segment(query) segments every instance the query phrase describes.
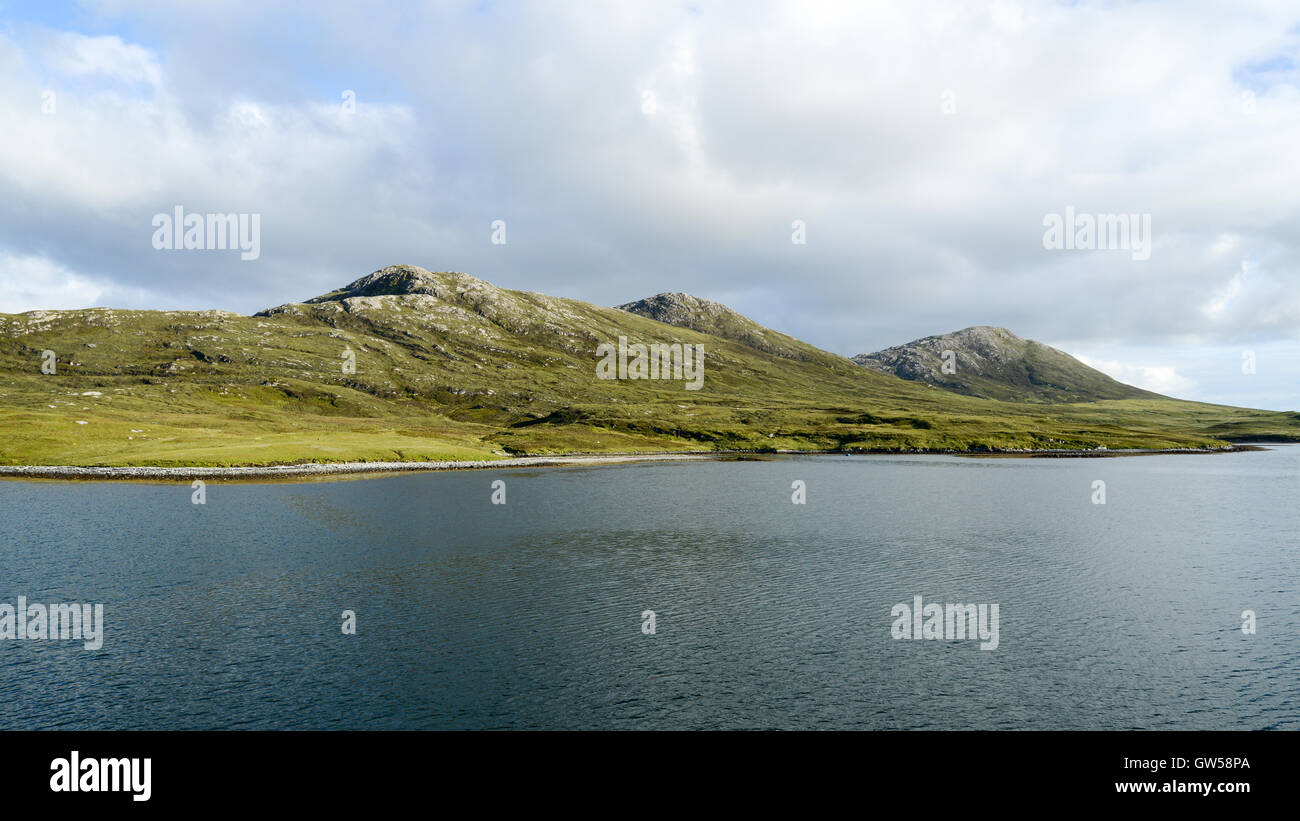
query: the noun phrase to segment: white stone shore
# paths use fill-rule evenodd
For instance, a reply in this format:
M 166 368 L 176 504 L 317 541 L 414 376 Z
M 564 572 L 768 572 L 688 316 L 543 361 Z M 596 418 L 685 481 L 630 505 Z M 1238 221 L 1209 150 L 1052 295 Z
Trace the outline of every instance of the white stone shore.
M 428 471 L 593 465 L 642 462 L 691 461 L 744 458 L 760 459 L 773 455 L 948 455 L 980 458 L 1019 457 L 1079 458 L 1171 454 L 1200 454 L 1227 453 L 1266 449 L 1257 445 L 1239 444 L 1220 448 L 1206 449 L 1185 448 L 1171 449 L 943 451 L 863 451 L 850 453 L 819 451 L 778 451 L 761 453 L 730 451 L 655 453 L 589 454 L 500 458 L 493 460 L 317 463 L 290 465 L 227 467 L 192 466 L 186 467 L 131 467 L 43 465 L 27 466 L 0 466 L 0 478 L 191 480 L 196 479 L 265 479 Z
M 474 469 L 563 466 L 659 461 L 708 460 L 727 454 L 710 453 L 641 454 L 604 454 L 560 456 L 514 457 L 493 460 L 318 463 L 291 465 L 227 467 L 128 467 L 39 465 L 35 466 L 0 466 L 0 477 L 83 479 L 244 479 L 289 478 L 334 475 Z

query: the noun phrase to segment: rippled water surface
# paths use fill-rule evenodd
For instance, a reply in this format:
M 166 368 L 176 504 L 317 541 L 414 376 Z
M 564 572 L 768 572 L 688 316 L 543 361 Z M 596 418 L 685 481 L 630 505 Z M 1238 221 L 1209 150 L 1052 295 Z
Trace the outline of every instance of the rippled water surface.
M 95 653 L 77 643 L 0 640 L 0 728 L 1121 728 L 1300 728 L 1300 446 L 1255 453 L 1096 459 L 967 459 L 932 456 L 800 457 L 768 461 L 647 464 L 589 468 L 436 473 L 296 484 L 208 484 L 206 505 L 194 506 L 184 484 L 0 482 L 0 601 L 103 602 L 105 646 Z M 987 652 L 971 641 L 912 641 L 891 639 L 891 608 L 918 595 L 932 602 L 999 604 L 999 648 Z M 489 503 L 495 479 L 507 481 L 507 505 Z M 1258 634 L 1241 633 L 1242 611 L 1257 613 Z M 790 503 L 794 480 L 807 483 L 807 505 Z M 357 613 L 357 635 L 339 629 L 345 608 Z M 657 634 L 641 633 L 644 610 L 656 611 Z M 1096 479 L 1106 482 L 1106 505 L 1091 503 Z

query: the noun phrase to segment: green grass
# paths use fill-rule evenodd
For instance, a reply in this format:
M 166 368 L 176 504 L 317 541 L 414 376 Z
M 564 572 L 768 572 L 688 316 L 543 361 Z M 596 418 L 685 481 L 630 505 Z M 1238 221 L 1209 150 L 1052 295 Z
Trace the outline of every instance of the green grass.
M 489 459 L 507 455 L 588 452 L 759 450 L 948 450 L 1215 447 L 1230 441 L 1262 439 L 1300 440 L 1300 415 L 1148 398 L 1073 404 L 1016 403 L 964 396 L 875 372 L 809 346 L 794 359 L 757 350 L 745 344 L 580 302 L 500 289 L 463 276 L 431 275 L 436 293 L 290 305 L 253 318 L 227 313 L 87 310 L 0 316 L 0 463 L 83 465 L 261 465 L 309 462 Z M 706 350 L 704 390 L 686 391 L 681 382 L 596 380 L 596 346 L 622 335 L 636 342 L 702 342 Z M 41 374 L 41 350 L 57 352 L 57 374 Z M 356 374 L 341 372 L 344 346 L 357 353 Z

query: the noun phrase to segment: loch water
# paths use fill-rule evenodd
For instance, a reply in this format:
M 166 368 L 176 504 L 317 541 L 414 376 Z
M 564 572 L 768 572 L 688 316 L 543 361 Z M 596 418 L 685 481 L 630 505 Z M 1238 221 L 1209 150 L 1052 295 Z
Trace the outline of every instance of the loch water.
M 428 473 L 297 483 L 208 483 L 205 505 L 192 504 L 189 483 L 0 481 L 0 601 L 103 603 L 104 646 L 92 651 L 75 641 L 0 639 L 0 729 L 405 729 L 460 728 L 631 729 L 1174 729 L 1300 729 L 1300 445 L 1255 452 L 1084 459 L 839 456 Z M 998 647 L 982 651 L 979 641 L 894 639 L 892 609 L 920 595 L 928 603 L 998 604 Z M 506 504 L 491 503 L 495 480 L 505 481 Z M 356 613 L 356 634 L 341 630 L 345 609 Z M 806 504 L 793 504 L 794 482 L 805 483 Z M 1242 632 L 1244 611 L 1255 613 L 1255 633 Z M 1095 504 L 1097 480 L 1105 483 L 1105 504 Z

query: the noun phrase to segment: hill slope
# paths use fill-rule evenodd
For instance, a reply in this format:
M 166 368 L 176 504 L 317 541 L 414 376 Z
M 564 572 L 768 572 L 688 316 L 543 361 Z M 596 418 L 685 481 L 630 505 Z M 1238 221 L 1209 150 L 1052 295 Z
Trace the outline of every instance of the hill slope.
M 40 311 L 0 316 L 0 464 L 219 465 L 490 458 L 509 454 L 713 450 L 986 450 L 1013 448 L 1219 447 L 1229 438 L 1300 437 L 1300 417 L 1161 399 L 1112 401 L 1050 407 L 963 396 L 871 370 L 759 326 L 775 353 L 754 346 L 753 328 L 716 326 L 713 333 L 670 325 L 632 312 L 494 286 L 465 274 L 393 265 L 307 302 L 281 305 L 250 317 L 221 311 Z M 689 392 L 681 380 L 597 379 L 597 347 L 623 336 L 631 342 L 703 345 L 706 353 L 703 389 Z M 55 355 L 55 374 L 41 373 L 45 350 Z
M 1082 402 L 1115 399 L 1164 398 L 1157 394 L 1121 383 L 1054 348 L 1035 341 L 1023 339 L 1006 329 L 988 326 L 975 326 L 951 333 L 928 337 L 878 352 L 853 357 L 854 362 L 872 369 L 970 396 L 1017 401 Z M 951 362 L 950 373 L 944 373 L 944 361 Z
M 740 343 L 756 350 L 784 358 L 815 362 L 841 358 L 787 335 L 767 328 L 722 304 L 683 293 L 661 293 L 655 296 L 618 306 L 622 310 L 678 327 L 687 328 Z

